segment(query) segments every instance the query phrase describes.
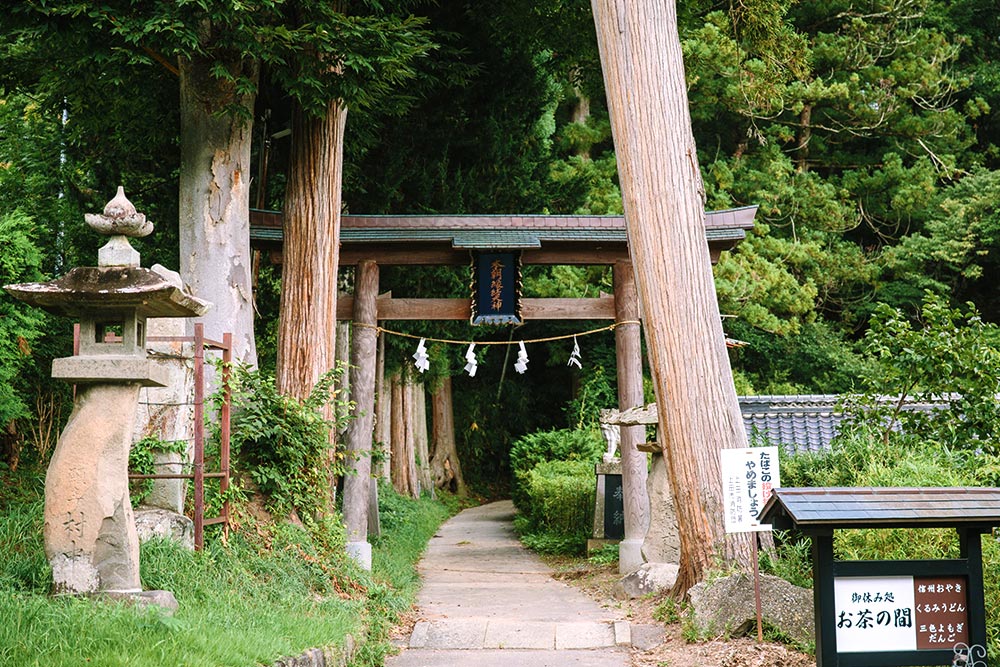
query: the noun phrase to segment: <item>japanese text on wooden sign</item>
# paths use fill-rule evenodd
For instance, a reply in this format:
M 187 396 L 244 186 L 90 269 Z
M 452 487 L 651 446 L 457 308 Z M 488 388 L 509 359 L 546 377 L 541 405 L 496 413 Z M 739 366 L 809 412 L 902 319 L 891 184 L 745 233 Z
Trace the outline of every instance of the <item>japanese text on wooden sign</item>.
M 473 277 L 472 324 L 521 324 L 520 301 L 520 258 L 518 253 L 510 252 L 489 253 L 476 251 L 473 255 Z
M 843 653 L 950 649 L 956 644 L 969 642 L 966 578 L 962 576 L 891 576 L 887 577 L 836 577 L 834 582 L 837 651 Z
M 758 519 L 758 515 L 775 488 L 780 487 L 778 447 L 757 447 L 744 449 L 724 449 L 721 453 L 721 461 L 723 488 L 723 496 L 725 507 L 725 529 L 727 533 L 759 531 L 771 530 L 771 524 L 761 524 Z

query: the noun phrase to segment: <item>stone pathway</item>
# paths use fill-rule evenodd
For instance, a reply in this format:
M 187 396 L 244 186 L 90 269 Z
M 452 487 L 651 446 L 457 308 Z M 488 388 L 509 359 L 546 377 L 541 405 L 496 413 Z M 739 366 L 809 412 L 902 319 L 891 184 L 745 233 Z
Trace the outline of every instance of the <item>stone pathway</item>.
M 424 584 L 417 600 L 419 619 L 401 654 L 387 659 L 386 667 L 508 667 L 512 665 L 528 667 L 625 667 L 629 663 L 630 625 L 570 586 L 551 578 L 551 570 L 535 555 L 521 547 L 512 530 L 513 504 L 506 500 L 466 510 L 442 525 L 430 543 L 418 567 Z

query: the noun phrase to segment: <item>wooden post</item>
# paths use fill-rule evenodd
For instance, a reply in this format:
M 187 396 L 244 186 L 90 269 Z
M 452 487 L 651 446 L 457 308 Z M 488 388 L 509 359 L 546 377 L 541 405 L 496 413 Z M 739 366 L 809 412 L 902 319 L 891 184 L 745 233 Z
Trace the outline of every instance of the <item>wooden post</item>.
M 624 539 L 619 546 L 619 570 L 623 575 L 634 571 L 643 563 L 642 544 L 649 526 L 650 516 L 649 499 L 647 491 L 647 458 L 645 453 L 638 451 L 637 446 L 645 440 L 645 426 L 620 426 L 620 445 L 624 502 Z M 632 263 L 620 261 L 615 263 L 613 270 L 616 320 L 619 326 L 615 329 L 619 410 L 641 407 L 644 403 L 638 298 Z
M 376 303 L 379 275 L 378 265 L 372 260 L 362 260 L 358 265 L 355 282 L 354 327 L 352 338 L 350 380 L 355 406 L 354 419 L 350 421 L 346 433 L 346 453 L 349 470 L 344 480 L 343 514 L 347 535 L 347 552 L 365 569 L 371 570 L 371 546 L 367 540 L 371 474 L 371 455 L 375 405 L 374 394 L 377 341 L 377 320 Z

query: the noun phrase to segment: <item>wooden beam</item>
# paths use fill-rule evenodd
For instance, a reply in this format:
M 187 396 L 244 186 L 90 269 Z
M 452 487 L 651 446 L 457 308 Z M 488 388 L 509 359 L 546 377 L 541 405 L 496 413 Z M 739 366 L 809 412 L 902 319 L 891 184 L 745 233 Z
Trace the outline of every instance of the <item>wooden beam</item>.
M 452 248 L 450 244 L 444 243 L 437 244 L 423 243 L 410 245 L 406 244 L 382 245 L 353 244 L 342 244 L 339 259 L 339 266 L 353 266 L 365 259 L 373 259 L 383 266 L 425 265 L 430 266 L 470 266 L 470 250 Z M 616 261 L 629 261 L 628 248 L 623 244 L 591 246 L 579 243 L 575 244 L 548 243 L 542 249 L 526 249 L 522 251 L 522 265 L 613 265 Z M 281 264 L 281 249 L 271 249 L 270 262 Z
M 471 316 L 470 298 L 393 298 L 389 296 L 380 296 L 377 301 L 378 320 L 469 320 Z M 615 297 L 604 296 L 597 298 L 522 298 L 522 316 L 526 320 L 615 319 Z M 354 297 L 343 296 L 337 302 L 337 319 L 342 320 L 352 319 Z

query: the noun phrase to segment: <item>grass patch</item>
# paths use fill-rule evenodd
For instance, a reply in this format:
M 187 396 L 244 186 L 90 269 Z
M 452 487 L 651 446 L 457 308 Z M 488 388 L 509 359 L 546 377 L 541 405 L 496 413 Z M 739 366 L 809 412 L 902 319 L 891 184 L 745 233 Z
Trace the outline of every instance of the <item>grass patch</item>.
M 201 553 L 188 552 L 167 541 L 152 541 L 141 546 L 141 572 L 143 588 L 172 590 L 181 606 L 173 618 L 155 608 L 143 609 L 116 603 L 47 595 L 52 577 L 42 546 L 42 489 L 40 477 L 20 474 L 16 480 L 0 470 L 0 549 L 4 554 L 0 570 L 0 665 L 59 667 L 73 665 L 148 667 L 167 665 L 206 667 L 265 665 L 314 647 L 331 647 L 367 627 L 371 639 L 358 654 L 356 665 L 379 665 L 388 649 L 388 631 L 412 602 L 419 584 L 414 565 L 436 527 L 456 509 L 454 503 L 399 498 L 388 489 L 380 489 L 383 505 L 383 536 L 374 542 L 373 572 L 361 572 L 343 553 L 343 531 L 336 520 L 307 526 L 246 521 L 225 543 L 213 532 Z

